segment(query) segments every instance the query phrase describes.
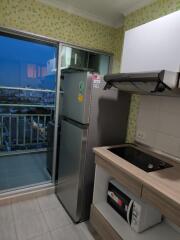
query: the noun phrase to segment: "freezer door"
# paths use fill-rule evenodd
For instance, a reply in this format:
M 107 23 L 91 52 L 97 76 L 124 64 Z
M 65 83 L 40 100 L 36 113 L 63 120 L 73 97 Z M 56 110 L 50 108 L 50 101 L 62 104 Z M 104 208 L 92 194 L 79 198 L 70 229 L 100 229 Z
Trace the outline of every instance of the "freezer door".
M 65 73 L 64 76 L 63 85 L 64 89 L 63 104 L 63 108 L 62 112 L 64 116 L 80 123 L 84 124 L 88 124 L 89 122 L 90 105 L 91 89 L 92 82 L 90 76 L 92 75 L 87 72 L 73 72 L 71 73 Z
M 84 185 L 84 173 L 83 175 L 84 169 L 85 155 L 86 151 L 87 129 L 83 129 L 71 123 L 66 121 L 62 121 L 61 135 L 60 156 L 59 160 L 58 183 L 56 189 L 56 193 L 68 213 L 75 222 L 79 222 L 81 218 L 82 212 L 82 196 Z

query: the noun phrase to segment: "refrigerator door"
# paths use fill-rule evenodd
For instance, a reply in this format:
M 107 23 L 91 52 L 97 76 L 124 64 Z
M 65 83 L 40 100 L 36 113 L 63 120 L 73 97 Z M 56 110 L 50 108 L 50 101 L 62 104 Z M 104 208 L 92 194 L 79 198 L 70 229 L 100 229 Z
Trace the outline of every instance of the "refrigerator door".
M 82 210 L 82 195 L 84 191 L 84 164 L 86 156 L 87 129 L 79 128 L 81 127 L 70 122 L 62 120 L 61 136 L 60 155 L 59 161 L 59 165 L 58 182 L 56 189 L 56 193 L 60 200 L 62 204 L 70 215 L 74 222 L 78 222 L 81 220 Z
M 92 81 L 90 76 L 92 75 L 87 72 L 73 72 L 71 73 L 65 73 L 63 83 L 64 89 L 63 104 L 63 108 L 62 113 L 65 117 L 73 120 L 78 122 L 82 124 L 88 124 L 89 122 L 90 107 L 91 89 Z

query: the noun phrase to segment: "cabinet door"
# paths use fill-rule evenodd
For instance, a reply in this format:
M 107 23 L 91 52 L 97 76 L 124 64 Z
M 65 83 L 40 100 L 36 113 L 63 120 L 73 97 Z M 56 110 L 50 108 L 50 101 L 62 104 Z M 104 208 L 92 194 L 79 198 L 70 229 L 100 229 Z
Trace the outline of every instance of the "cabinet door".
M 122 170 L 120 168 L 116 167 L 111 163 L 102 158 L 97 155 L 96 154 L 95 159 L 96 164 L 105 169 L 108 173 L 111 176 L 124 187 L 128 189 L 131 192 L 137 197 L 139 198 L 141 197 L 142 187 L 142 183 L 132 176 L 126 173 Z
M 171 201 L 167 200 L 164 196 L 151 188 L 150 188 L 147 186 L 143 186 L 142 195 L 142 199 L 150 203 L 156 207 L 160 209 L 161 213 L 173 222 L 180 227 L 180 206 L 175 204 Z
M 178 11 L 156 20 L 132 29 L 126 32 L 125 36 L 121 68 L 121 72 L 133 72 L 150 71 L 154 71 L 164 69 L 172 71 L 179 71 L 180 63 L 179 59 L 180 53 L 180 49 L 179 45 L 180 39 L 180 11 Z
M 90 222 L 99 235 L 105 240 L 123 240 L 116 231 L 111 225 L 105 218 L 97 208 L 93 205 L 91 207 L 91 211 Z

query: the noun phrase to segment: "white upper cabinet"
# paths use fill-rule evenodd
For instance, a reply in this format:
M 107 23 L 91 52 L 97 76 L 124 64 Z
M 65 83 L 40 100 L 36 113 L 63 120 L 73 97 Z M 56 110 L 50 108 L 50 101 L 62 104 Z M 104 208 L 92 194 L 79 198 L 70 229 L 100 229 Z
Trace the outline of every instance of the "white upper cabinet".
M 164 69 L 174 71 L 180 71 L 180 10 L 171 14 L 135 28 L 128 31 L 125 34 L 123 53 L 122 59 L 121 72 L 134 72 L 151 71 L 160 70 Z

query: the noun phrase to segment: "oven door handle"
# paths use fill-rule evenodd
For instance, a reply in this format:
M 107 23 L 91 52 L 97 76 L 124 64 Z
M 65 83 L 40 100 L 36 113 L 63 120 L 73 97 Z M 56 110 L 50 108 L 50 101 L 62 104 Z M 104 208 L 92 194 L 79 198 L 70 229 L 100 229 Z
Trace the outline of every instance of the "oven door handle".
M 127 214 L 127 221 L 129 224 L 130 225 L 131 225 L 130 220 L 130 216 L 131 210 L 133 206 L 134 201 L 132 200 L 131 200 L 128 207 Z

